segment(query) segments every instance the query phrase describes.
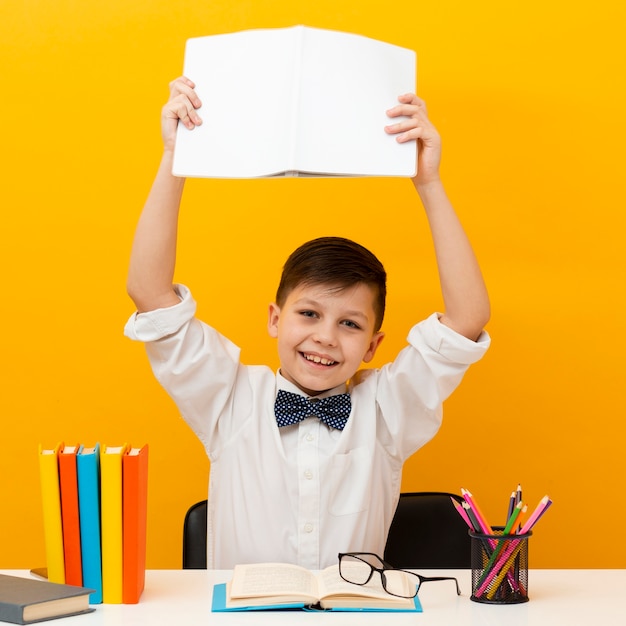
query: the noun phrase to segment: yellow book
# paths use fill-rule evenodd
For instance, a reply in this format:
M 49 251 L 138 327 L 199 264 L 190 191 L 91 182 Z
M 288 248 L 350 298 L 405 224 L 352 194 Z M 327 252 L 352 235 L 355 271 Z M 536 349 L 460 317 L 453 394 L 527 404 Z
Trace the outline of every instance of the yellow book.
M 40 444 L 39 449 L 39 462 L 45 546 L 48 578 L 51 582 L 60 583 L 65 583 L 64 549 L 59 481 L 58 456 L 59 450 L 63 448 L 64 443 L 58 443 L 54 449 L 44 449 Z
M 100 462 L 101 468 L 101 513 L 102 569 L 103 603 L 121 604 L 123 600 L 123 540 L 122 459 L 129 446 L 125 444 L 121 446 L 102 446 Z

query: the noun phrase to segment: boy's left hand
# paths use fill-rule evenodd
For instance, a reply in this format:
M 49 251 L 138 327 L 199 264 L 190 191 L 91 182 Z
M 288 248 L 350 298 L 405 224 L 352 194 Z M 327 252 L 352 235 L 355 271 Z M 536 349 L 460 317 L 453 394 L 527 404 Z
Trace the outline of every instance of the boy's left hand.
M 439 167 L 441 156 L 441 140 L 438 132 L 428 118 L 425 102 L 414 94 L 405 94 L 398 97 L 399 104 L 387 111 L 387 115 L 391 118 L 402 117 L 407 118 L 385 127 L 385 131 L 389 134 L 396 135 L 396 139 L 400 144 L 415 140 L 417 144 L 418 156 L 418 171 L 416 176 L 413 180 L 416 185 L 422 185 L 439 180 Z

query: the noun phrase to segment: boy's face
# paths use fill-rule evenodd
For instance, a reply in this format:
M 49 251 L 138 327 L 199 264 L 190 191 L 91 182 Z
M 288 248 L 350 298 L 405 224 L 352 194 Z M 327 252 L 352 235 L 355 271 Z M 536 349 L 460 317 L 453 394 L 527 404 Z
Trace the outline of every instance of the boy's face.
M 271 304 L 269 310 L 268 331 L 271 336 L 278 339 L 278 350 L 282 375 L 308 395 L 315 395 L 344 383 L 353 376 L 363 362 L 370 362 L 384 336 L 383 332 L 375 332 L 374 290 L 368 285 L 360 284 L 341 290 L 324 284 L 320 285 L 300 285 L 290 292 L 283 306 Z

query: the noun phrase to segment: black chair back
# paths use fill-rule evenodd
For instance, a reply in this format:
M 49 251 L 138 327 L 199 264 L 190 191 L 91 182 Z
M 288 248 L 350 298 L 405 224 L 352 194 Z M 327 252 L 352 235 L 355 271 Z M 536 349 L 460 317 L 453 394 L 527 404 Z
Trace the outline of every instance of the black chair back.
M 444 492 L 416 492 L 414 493 L 402 493 L 389 532 L 385 550 L 384 559 L 393 566 L 399 568 L 426 569 L 455 569 L 471 567 L 471 542 L 468 532 L 468 527 L 454 507 L 451 497 L 460 503 L 464 501 L 461 495 Z
M 184 520 L 183 539 L 183 569 L 207 569 L 207 500 L 203 500 L 192 505 L 187 512 Z
M 467 526 L 454 508 L 451 498 L 463 503 L 462 495 L 444 492 L 417 492 L 413 493 L 402 493 L 389 532 L 384 555 L 385 561 L 398 568 L 430 569 L 459 569 L 470 568 L 470 539 Z M 183 569 L 206 569 L 207 529 L 207 499 L 191 505 L 185 516 L 183 536 Z

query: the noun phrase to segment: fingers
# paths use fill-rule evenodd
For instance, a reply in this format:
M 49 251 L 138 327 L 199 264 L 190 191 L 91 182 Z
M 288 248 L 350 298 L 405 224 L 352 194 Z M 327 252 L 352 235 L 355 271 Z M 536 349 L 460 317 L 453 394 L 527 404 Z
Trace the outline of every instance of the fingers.
M 398 101 L 404 104 L 408 104 L 410 105 L 417 106 L 425 110 L 426 110 L 426 104 L 424 100 L 420 98 L 416 95 L 412 93 L 406 93 L 398 97 Z
M 405 94 L 398 97 L 398 100 L 401 104 L 395 106 L 387 111 L 387 115 L 390 117 L 422 115 L 427 119 L 426 103 L 414 94 Z
M 182 94 L 187 96 L 189 100 L 195 108 L 200 108 L 201 102 L 195 91 L 194 91 L 196 84 L 185 76 L 180 76 L 169 83 L 170 93 L 170 100 Z
M 423 138 L 436 131 L 428 119 L 425 101 L 413 94 L 405 94 L 398 97 L 400 103 L 387 111 L 388 117 L 393 118 L 403 118 L 396 123 L 385 126 L 385 131 L 389 134 L 396 135 L 396 140 L 401 143 Z
M 202 124 L 202 120 L 196 111 L 193 105 L 186 95 L 178 95 L 173 100 L 169 100 L 163 108 L 163 118 L 170 120 L 179 120 L 187 128 L 191 130 L 197 126 Z
M 163 108 L 163 114 L 164 118 L 172 120 L 180 120 L 185 127 L 191 130 L 196 126 L 202 124 L 202 120 L 196 110 L 201 107 L 202 103 L 195 90 L 195 84 L 188 78 L 183 76 L 173 80 L 170 84 L 170 98 Z

